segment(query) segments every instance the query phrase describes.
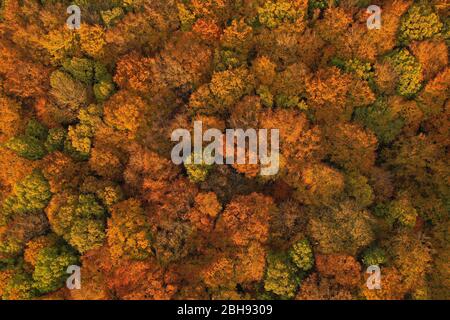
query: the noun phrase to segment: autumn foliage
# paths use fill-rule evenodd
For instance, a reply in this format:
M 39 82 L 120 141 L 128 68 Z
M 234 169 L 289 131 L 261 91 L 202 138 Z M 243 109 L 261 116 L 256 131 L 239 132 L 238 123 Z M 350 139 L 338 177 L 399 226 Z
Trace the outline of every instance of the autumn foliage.
M 74 1 L 81 7 L 81 29 L 69 30 L 66 9 L 73 1 L 0 1 L 0 300 L 25 299 L 289 299 L 450 299 L 449 266 L 450 159 L 449 155 L 450 83 L 449 57 L 450 19 L 446 1 L 375 0 L 382 9 L 382 29 L 367 29 L 367 1 L 276 0 L 175 0 L 171 1 L 111 0 Z M 171 133 L 178 127 L 192 132 L 194 121 L 202 121 L 204 128 L 229 129 L 280 129 L 280 171 L 271 177 L 259 176 L 260 164 L 209 165 L 204 163 L 176 165 L 171 161 Z M 64 288 L 69 265 L 81 265 L 82 287 L 79 291 Z M 382 275 L 382 290 L 368 289 L 366 267 L 379 265 Z

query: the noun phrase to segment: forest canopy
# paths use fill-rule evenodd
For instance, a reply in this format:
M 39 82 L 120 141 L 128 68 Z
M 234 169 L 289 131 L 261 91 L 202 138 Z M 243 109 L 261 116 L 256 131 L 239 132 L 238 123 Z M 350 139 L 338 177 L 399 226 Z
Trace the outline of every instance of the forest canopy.
M 450 28 L 449 3 L 445 0 L 326 0 L 0 0 L 0 300 L 47 299 L 294 299 L 299 300 L 450 299 L 450 75 L 449 60 Z M 197 120 L 207 129 L 279 129 L 280 170 L 273 176 L 259 176 L 260 164 L 173 164 L 171 133 L 178 128 L 191 130 Z M 367 288 L 368 266 L 380 266 L 382 277 L 381 290 Z M 81 289 L 66 288 L 68 266 L 81 266 Z M 72 30 L 66 23 L 70 4 L 80 7 L 81 26 Z M 369 4 L 381 7 L 381 28 L 368 28 Z

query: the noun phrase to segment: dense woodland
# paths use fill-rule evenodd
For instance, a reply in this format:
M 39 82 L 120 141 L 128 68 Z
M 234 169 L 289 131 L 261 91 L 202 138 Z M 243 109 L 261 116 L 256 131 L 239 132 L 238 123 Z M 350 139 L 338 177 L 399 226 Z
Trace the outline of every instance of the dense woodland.
M 408 0 L 73 0 L 1 0 L 0 19 L 0 299 L 450 299 L 450 209 L 449 122 L 450 118 L 448 49 L 450 38 L 449 2 L 445 0 L 416 1 Z M 197 119 L 210 128 L 280 128 L 281 167 L 277 176 L 259 176 L 259 165 L 174 165 L 171 160 L 171 132 L 178 128 L 190 128 Z M 368 290 L 366 267 L 379 264 L 382 275 L 382 290 Z M 66 289 L 67 266 L 81 265 L 81 290 Z M 67 7 L 73 3 L 81 7 L 81 29 L 71 31 L 67 26 Z M 382 10 L 382 29 L 367 29 L 368 5 L 378 5 Z

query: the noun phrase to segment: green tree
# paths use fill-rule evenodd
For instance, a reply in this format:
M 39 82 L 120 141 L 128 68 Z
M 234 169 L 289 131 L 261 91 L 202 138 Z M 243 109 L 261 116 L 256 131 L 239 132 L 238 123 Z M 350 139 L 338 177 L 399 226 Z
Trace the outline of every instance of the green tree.
M 396 111 L 388 105 L 384 99 L 378 99 L 375 103 L 367 107 L 363 107 L 355 109 L 355 120 L 361 123 L 376 134 L 377 138 L 380 143 L 387 144 L 393 141 L 401 132 L 404 125 L 404 121 Z
M 103 243 L 105 238 L 105 209 L 99 204 L 94 195 L 90 194 L 71 195 L 61 194 L 54 197 L 48 207 L 47 212 L 51 226 L 55 233 L 61 236 L 71 245 L 81 253 L 84 253 L 89 250 L 100 247 Z
M 374 199 L 374 194 L 372 188 L 368 182 L 368 178 L 356 172 L 350 172 L 345 175 L 346 191 L 348 195 L 355 199 L 355 203 L 356 203 L 362 208 L 367 207 L 373 203 Z
M 47 137 L 48 133 L 48 131 L 46 127 L 36 120 L 35 119 L 31 119 L 27 124 L 26 128 L 25 129 L 25 134 L 26 136 L 35 138 L 41 141 L 45 141 Z
M 422 75 L 422 67 L 415 57 L 406 49 L 402 49 L 400 50 L 396 50 L 388 59 L 392 64 L 396 73 L 397 73 L 399 77 L 397 86 L 397 90 L 398 94 L 404 96 L 408 98 L 414 97 L 417 92 L 421 89 Z
M 89 105 L 88 107 L 80 109 L 78 115 L 79 123 L 69 127 L 65 144 L 65 150 L 75 158 L 82 160 L 86 160 L 88 158 L 91 151 L 92 143 L 92 139 L 95 133 L 97 126 L 102 123 L 101 117 L 103 113 L 102 108 L 97 105 Z
M 194 164 L 194 155 L 192 154 L 185 160 L 184 165 L 190 181 L 194 183 L 198 183 L 202 182 L 206 180 L 210 171 L 213 167 L 202 162 L 201 164 Z M 191 162 L 190 164 L 186 163 L 187 161 Z
M 443 26 L 438 14 L 434 12 L 433 7 L 428 3 L 424 1 L 420 1 L 410 7 L 407 13 L 402 17 L 399 32 L 399 38 L 401 42 L 408 43 L 415 40 L 423 40 L 431 37 L 437 34 L 442 30 Z
M 75 58 L 67 59 L 65 60 L 62 65 L 65 71 L 69 73 L 76 79 L 86 84 L 91 84 L 94 78 L 94 61 L 89 59 L 82 58 L 78 58 L 74 57 Z
M 403 283 L 410 292 L 422 288 L 427 275 L 430 270 L 432 258 L 430 245 L 422 235 L 407 230 L 401 229 L 398 233 L 391 238 L 389 247 L 390 253 L 393 259 L 393 264 L 400 273 L 403 279 Z
M 46 155 L 46 151 L 43 142 L 33 137 L 25 135 L 21 135 L 23 136 L 14 137 L 9 140 L 5 145 L 7 148 L 13 151 L 20 156 L 27 159 L 32 160 L 37 160 L 41 159 Z
M 57 102 L 63 106 L 67 106 L 73 110 L 77 110 L 81 106 L 86 104 L 88 100 L 88 93 L 86 88 L 81 82 L 74 79 L 70 74 L 57 70 L 52 73 L 50 77 L 50 81 L 51 89 L 50 94 L 55 98 Z
M 3 204 L 3 214 L 7 216 L 14 214 L 33 212 L 43 210 L 47 205 L 52 195 L 50 191 L 50 185 L 43 175 L 41 171 L 35 170 L 33 173 L 26 177 L 13 187 L 12 193 L 6 198 Z
M 253 29 L 245 23 L 244 20 L 233 20 L 230 25 L 225 30 L 220 42 L 221 47 L 215 51 L 215 69 L 218 71 L 222 71 L 239 67 L 247 64 L 248 55 L 253 42 Z
M 241 68 L 219 72 L 215 72 L 212 77 L 210 84 L 204 85 L 191 95 L 190 100 L 190 106 L 194 112 L 206 114 L 222 114 L 225 112 L 241 99 L 244 95 L 248 94 L 253 90 L 254 80 L 248 69 L 241 67 Z
M 304 239 L 293 244 L 289 252 L 289 255 L 293 263 L 300 269 L 304 271 L 310 270 L 314 265 L 314 257 L 312 249 L 308 240 Z
M 95 84 L 93 88 L 95 97 L 96 97 L 97 101 L 102 102 L 107 100 L 114 92 L 115 88 L 114 84 L 110 81 L 103 80 Z
M 373 221 L 370 215 L 367 211 L 355 209 L 353 205 L 349 204 L 343 204 L 340 209 L 333 209 L 327 212 L 323 212 L 320 216 L 312 218 L 309 222 L 309 231 L 313 239 L 318 243 L 317 247 L 317 251 L 324 254 L 340 253 L 346 253 L 350 255 L 355 255 L 363 248 L 370 244 L 374 239 L 375 235 L 373 229 Z
M 370 63 L 361 61 L 358 59 L 351 59 L 345 62 L 344 70 L 347 72 L 353 73 L 356 77 L 363 80 L 367 80 L 373 76 L 372 67 Z
M 5 221 L 0 221 L 3 225 L 0 229 L 0 256 L 4 256 L 7 258 L 17 258 L 22 252 L 26 243 L 31 239 L 48 231 L 48 222 L 43 212 L 30 212 L 25 214 L 16 214 L 11 217 L 7 217 L 3 216 L 0 218 Z
M 111 27 L 119 21 L 124 15 L 124 10 L 120 7 L 116 7 L 109 10 L 105 10 L 101 11 L 101 15 L 103 22 L 107 27 Z
M 299 11 L 292 2 L 288 1 L 279 0 L 277 1 L 268 1 L 264 3 L 264 6 L 258 8 L 258 19 L 261 24 L 271 29 L 275 28 L 286 22 L 294 22 L 300 17 L 302 17 L 302 12 Z
M 362 262 L 367 266 L 376 265 L 380 265 L 386 263 L 387 259 L 385 250 L 377 246 L 371 246 L 363 252 L 362 258 Z
M 61 245 L 45 248 L 40 251 L 37 257 L 35 268 L 33 273 L 34 287 L 41 293 L 45 293 L 55 291 L 63 286 L 68 275 L 66 272 L 68 266 L 78 264 L 78 257 L 73 249 L 66 245 L 62 244 Z
M 38 160 L 44 157 L 46 153 L 44 143 L 47 138 L 48 132 L 47 128 L 37 121 L 32 118 L 27 124 L 24 134 L 16 137 L 11 138 L 5 145 L 8 149 L 13 151 L 22 157 L 31 160 Z
M 37 293 L 33 286 L 34 282 L 31 276 L 19 267 L 16 267 L 15 270 L 12 270 L 12 274 L 6 282 L 4 287 L 0 296 L 4 300 L 29 300 L 35 297 Z
M 108 219 L 108 226 L 107 235 L 111 256 L 115 259 L 126 257 L 140 260 L 148 258 L 151 254 L 151 237 L 149 221 L 142 208 L 139 201 L 135 199 L 129 199 L 118 203 L 111 208 L 111 218 Z

